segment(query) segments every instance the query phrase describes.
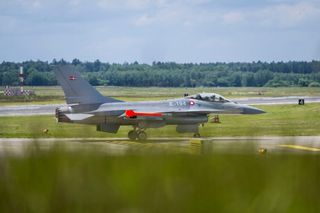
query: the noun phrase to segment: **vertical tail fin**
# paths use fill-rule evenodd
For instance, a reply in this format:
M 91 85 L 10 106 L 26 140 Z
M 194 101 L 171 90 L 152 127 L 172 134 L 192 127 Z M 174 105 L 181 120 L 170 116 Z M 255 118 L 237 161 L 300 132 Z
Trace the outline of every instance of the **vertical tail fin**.
M 116 102 L 120 102 L 120 100 L 117 100 L 110 97 L 106 97 L 102 95 L 93 87 L 85 80 L 81 77 L 80 73 L 76 71 L 74 66 L 68 65 L 58 67 L 54 71 L 58 82 L 61 86 L 64 92 L 67 104 L 96 104 Z

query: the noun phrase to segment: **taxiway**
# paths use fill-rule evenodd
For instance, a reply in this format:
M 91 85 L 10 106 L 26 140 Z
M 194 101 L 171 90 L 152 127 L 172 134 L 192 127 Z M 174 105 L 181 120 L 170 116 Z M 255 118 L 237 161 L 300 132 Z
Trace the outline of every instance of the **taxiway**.
M 276 136 L 268 136 L 263 137 L 217 137 L 197 139 L 183 138 L 152 138 L 145 142 L 140 142 L 130 141 L 125 138 L 114 138 L 110 139 L 96 138 L 40 138 L 36 139 L 28 138 L 0 138 L 0 155 L 13 154 L 27 154 L 31 149 L 47 150 L 53 147 L 59 148 L 63 147 L 65 150 L 74 151 L 99 151 L 104 153 L 118 155 L 130 153 L 144 153 L 148 154 L 161 153 L 183 153 L 200 154 L 223 153 L 253 153 L 260 154 L 261 149 L 266 152 L 262 154 L 273 153 L 281 153 L 312 154 L 320 154 L 320 136 L 284 136 L 280 137 Z
M 25 105 L 5 106 L 1 106 L 0 109 L 0 116 L 20 116 L 41 115 L 52 115 L 55 113 L 55 109 L 58 107 L 62 106 L 64 104 L 51 104 L 47 105 Z M 311 103 L 320 103 L 320 96 L 307 97 L 289 96 L 287 97 L 272 97 L 250 98 L 244 98 L 232 99 L 232 101 L 243 104 L 254 105 L 260 105 L 281 104 L 298 104 L 298 100 L 303 98 L 304 99 L 306 104 Z

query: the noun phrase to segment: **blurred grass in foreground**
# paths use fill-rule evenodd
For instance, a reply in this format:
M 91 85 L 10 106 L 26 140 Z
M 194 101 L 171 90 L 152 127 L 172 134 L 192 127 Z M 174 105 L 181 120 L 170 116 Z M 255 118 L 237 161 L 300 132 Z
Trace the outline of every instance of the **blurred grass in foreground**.
M 54 147 L 46 151 L 37 149 L 37 147 L 30 147 L 24 155 L 1 155 L 0 160 L 0 212 L 166 212 L 226 212 L 320 212 L 320 192 L 319 188 L 320 170 L 320 155 L 272 154 L 264 156 L 252 154 L 219 154 L 211 155 L 161 154 L 129 154 L 122 156 L 110 156 L 98 151 L 67 151 L 62 147 Z
M 208 123 L 204 127 L 200 127 L 200 132 L 203 137 L 222 136 L 251 136 L 272 135 L 287 136 L 320 135 L 320 103 L 314 103 L 312 104 L 307 104 L 303 106 L 299 105 L 279 105 L 257 106 L 268 113 L 258 115 L 220 115 L 220 119 L 222 123 L 218 124 Z M 53 115 L 51 116 L 44 116 L 0 117 L 0 137 L 28 137 L 26 138 L 41 137 L 104 137 L 108 138 L 117 137 L 127 137 L 127 132 L 133 128 L 129 126 L 122 126 L 117 134 L 113 134 L 101 132 L 97 132 L 95 126 L 64 123 L 57 123 Z M 149 137 L 189 137 L 193 134 L 177 134 L 174 126 L 165 126 L 167 127 L 156 129 L 147 129 Z M 45 134 L 41 131 L 45 128 L 49 129 L 49 133 Z

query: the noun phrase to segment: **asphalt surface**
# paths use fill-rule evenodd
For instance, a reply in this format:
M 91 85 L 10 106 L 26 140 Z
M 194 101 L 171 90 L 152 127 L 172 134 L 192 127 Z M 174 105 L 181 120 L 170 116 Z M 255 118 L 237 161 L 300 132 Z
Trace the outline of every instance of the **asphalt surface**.
M 40 115 L 52 115 L 55 113 L 55 109 L 58 107 L 64 105 L 62 104 L 52 104 L 48 105 L 33 105 L 5 106 L 1 106 L 0 109 L 0 116 L 19 116 Z M 243 104 L 254 105 L 260 105 L 281 104 L 298 104 L 298 100 L 302 98 L 305 99 L 305 104 L 310 103 L 320 102 L 320 96 L 308 97 L 304 97 L 291 96 L 287 97 L 272 97 L 250 98 L 246 98 L 232 99 L 232 101 Z
M 130 153 L 142 153 L 146 154 L 163 153 L 177 153 L 200 154 L 225 153 L 252 153 L 265 155 L 271 153 L 316 154 L 320 154 L 320 136 L 269 137 L 219 137 L 195 139 L 191 138 L 152 138 L 145 142 L 140 142 L 130 141 L 125 138 L 114 138 L 110 139 L 92 138 L 42 138 L 38 139 L 20 138 L 0 138 L 0 155 L 12 154 L 16 154 L 20 155 L 27 154 L 33 149 L 42 150 L 47 150 L 53 147 L 62 147 L 67 150 L 72 151 L 98 151 L 113 155 L 120 155 Z

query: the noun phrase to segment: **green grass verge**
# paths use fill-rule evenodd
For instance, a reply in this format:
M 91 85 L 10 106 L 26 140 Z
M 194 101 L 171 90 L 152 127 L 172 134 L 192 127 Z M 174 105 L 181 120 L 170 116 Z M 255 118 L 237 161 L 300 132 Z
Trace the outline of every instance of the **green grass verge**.
M 61 148 L 56 148 L 46 151 L 40 151 L 36 149 L 22 156 L 2 156 L 0 162 L 0 212 L 7 212 L 320 212 L 319 199 L 320 155 L 271 155 L 265 156 L 242 154 L 188 155 L 140 155 L 108 156 L 98 151 L 92 152 L 68 152 Z
M 313 104 L 307 104 L 303 106 L 299 105 L 278 105 L 258 106 L 268 113 L 257 115 L 220 115 L 220 119 L 222 123 L 218 124 L 209 123 L 199 130 L 203 137 L 216 136 L 249 136 L 272 135 L 286 136 L 307 135 L 320 135 L 320 104 L 315 103 Z M 20 117 L 0 117 L 0 137 L 25 137 L 29 138 L 38 137 L 127 137 L 127 133 L 132 127 L 121 127 L 118 134 L 113 134 L 98 132 L 95 130 L 95 126 L 63 123 L 56 123 L 54 116 L 24 116 Z M 166 137 L 189 136 L 191 134 L 177 134 L 174 126 L 165 126 L 167 127 L 156 129 L 151 129 L 147 130 L 150 137 Z M 45 128 L 49 129 L 49 133 L 45 134 L 41 131 Z

